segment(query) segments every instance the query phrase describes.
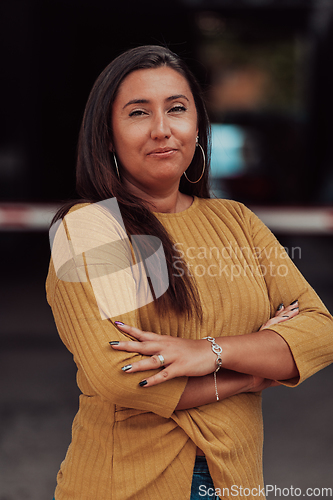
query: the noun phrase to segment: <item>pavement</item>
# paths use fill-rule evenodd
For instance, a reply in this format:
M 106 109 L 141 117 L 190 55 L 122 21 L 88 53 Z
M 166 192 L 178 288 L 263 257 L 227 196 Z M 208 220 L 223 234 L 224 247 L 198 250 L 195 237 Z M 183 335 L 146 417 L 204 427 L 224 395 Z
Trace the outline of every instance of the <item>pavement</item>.
M 78 407 L 78 390 L 75 383 L 75 369 L 72 357 L 59 340 L 53 321 L 51 312 L 45 300 L 44 283 L 46 277 L 49 254 L 47 233 L 0 233 L 1 280 L 0 285 L 0 395 L 0 500 L 52 500 L 59 466 L 63 459 L 70 441 L 71 424 Z M 264 391 L 263 403 L 265 443 L 264 448 L 264 472 L 268 499 L 301 496 L 311 496 L 322 499 L 333 494 L 333 364 L 294 389 L 279 387 Z M 333 312 L 333 237 L 299 237 L 280 238 L 282 243 L 290 249 L 298 247 L 302 250 L 295 253 L 295 262 L 321 297 L 331 312 Z M 332 493 L 326 491 L 321 488 L 331 488 Z

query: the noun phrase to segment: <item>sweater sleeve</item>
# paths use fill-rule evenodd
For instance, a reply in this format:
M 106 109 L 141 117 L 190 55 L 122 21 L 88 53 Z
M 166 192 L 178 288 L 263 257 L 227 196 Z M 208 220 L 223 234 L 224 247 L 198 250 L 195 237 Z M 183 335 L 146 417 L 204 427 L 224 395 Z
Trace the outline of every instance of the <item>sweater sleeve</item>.
M 271 316 L 273 316 L 279 304 L 290 305 L 294 300 L 299 300 L 299 314 L 290 320 L 268 327 L 284 338 L 287 342 L 299 371 L 299 378 L 282 382 L 286 385 L 295 386 L 333 361 L 333 318 L 311 286 L 307 282 L 289 257 L 284 247 L 281 246 L 275 237 L 256 215 L 244 208 L 251 230 L 255 253 L 266 283 L 271 307 Z
M 128 238 L 118 211 L 111 211 L 103 205 L 97 203 L 92 205 L 77 205 L 57 226 L 51 235 L 52 249 L 50 270 L 47 282 L 47 295 L 60 336 L 67 347 L 72 353 L 78 368 L 78 382 L 81 389 L 88 396 L 98 396 L 119 406 L 136 410 L 153 412 L 167 418 L 171 416 L 184 390 L 187 381 L 186 377 L 178 378 L 150 388 L 139 387 L 138 382 L 157 372 L 153 371 L 127 374 L 122 371 L 121 367 L 143 358 L 141 355 L 113 350 L 108 343 L 112 340 L 131 341 L 130 337 L 119 331 L 114 324 L 115 319 L 140 328 L 138 309 L 153 301 L 146 273 L 147 263 L 138 259 Z

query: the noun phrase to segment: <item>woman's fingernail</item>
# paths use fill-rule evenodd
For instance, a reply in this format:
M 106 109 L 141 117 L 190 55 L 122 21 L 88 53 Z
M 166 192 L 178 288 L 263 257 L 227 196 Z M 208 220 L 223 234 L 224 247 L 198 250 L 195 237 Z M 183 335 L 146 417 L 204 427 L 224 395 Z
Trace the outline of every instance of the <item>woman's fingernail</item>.
M 282 318 L 289 318 L 289 316 L 285 315 L 286 316 L 282 316 Z
M 290 305 L 293 305 L 297 303 L 299 301 L 297 300 L 293 301 Z
M 298 309 L 300 308 L 296 307 L 292 309 L 290 310 L 293 311 Z
M 130 364 L 128 365 L 127 365 L 123 367 L 122 368 L 123 371 L 127 371 L 132 368 L 132 365 Z
M 278 306 L 277 311 L 280 311 L 284 306 L 284 304 L 282 303 Z
M 147 385 L 148 381 L 147 383 L 147 380 L 142 380 L 144 381 L 139 382 L 139 386 L 143 387 L 143 386 Z
M 119 341 L 110 341 L 109 343 L 111 346 L 114 345 L 119 345 Z
M 117 325 L 124 326 L 124 323 L 119 321 L 118 321 L 113 322 Z

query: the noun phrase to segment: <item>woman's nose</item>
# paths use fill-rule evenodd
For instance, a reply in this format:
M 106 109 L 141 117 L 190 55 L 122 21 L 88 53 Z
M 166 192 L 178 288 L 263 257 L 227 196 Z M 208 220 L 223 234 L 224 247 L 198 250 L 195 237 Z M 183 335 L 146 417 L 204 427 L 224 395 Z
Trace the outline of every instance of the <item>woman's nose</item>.
M 168 117 L 161 113 L 155 116 L 152 123 L 151 135 L 152 139 L 162 139 L 167 138 L 171 136 L 171 132 L 170 125 L 168 119 Z

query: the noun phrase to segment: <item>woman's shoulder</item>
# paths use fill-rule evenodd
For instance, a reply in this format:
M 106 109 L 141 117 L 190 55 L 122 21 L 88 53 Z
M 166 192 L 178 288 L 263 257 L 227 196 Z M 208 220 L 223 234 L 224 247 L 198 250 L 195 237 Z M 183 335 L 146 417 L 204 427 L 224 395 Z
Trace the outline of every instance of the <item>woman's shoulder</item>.
M 131 254 L 128 238 L 116 199 L 114 198 L 100 202 L 92 203 L 86 202 L 73 204 L 50 228 L 51 261 L 49 276 L 47 283 L 51 283 L 50 277 L 53 277 L 53 289 L 59 280 L 70 283 L 87 281 L 84 270 L 87 265 L 91 267 L 103 264 L 114 265 L 119 265 L 119 255 L 123 256 L 124 266 L 128 266 L 128 259 Z M 82 280 L 80 274 L 84 275 Z
M 116 198 L 112 198 L 96 202 L 79 201 L 72 204 L 59 219 L 64 221 L 66 227 L 81 228 L 79 230 L 92 232 L 94 233 L 99 232 L 110 234 L 113 230 L 118 233 L 121 229 L 122 238 L 125 230 L 121 213 Z
M 225 224 L 234 231 L 243 233 L 244 232 L 252 234 L 256 233 L 260 230 L 267 229 L 263 222 L 247 207 L 242 203 L 234 200 L 213 198 L 209 199 L 199 199 L 197 205 L 197 209 L 204 214 L 205 218 L 212 223 L 219 221 Z
M 83 208 L 93 205 L 92 203 L 86 202 L 77 202 L 71 206 L 67 212 L 66 215 L 69 214 L 71 214 Z
M 109 200 L 105 200 L 97 202 L 93 202 L 85 200 L 73 200 L 66 203 L 61 207 L 58 210 L 53 221 L 53 224 L 58 221 L 70 219 L 74 220 L 81 216 L 94 215 L 99 214 L 106 213 L 110 212 L 110 208 L 112 204 L 112 202 L 110 203 L 111 200 L 115 200 L 115 197 Z M 113 205 L 117 206 L 117 202 L 113 202 Z
M 204 199 L 202 198 L 198 200 L 198 208 L 204 211 L 211 211 L 217 215 L 220 214 L 225 218 L 226 217 L 235 218 L 240 219 L 238 218 L 244 219 L 249 217 L 253 214 L 250 209 L 246 207 L 243 203 L 234 200 L 226 199 L 220 199 L 216 198 Z

